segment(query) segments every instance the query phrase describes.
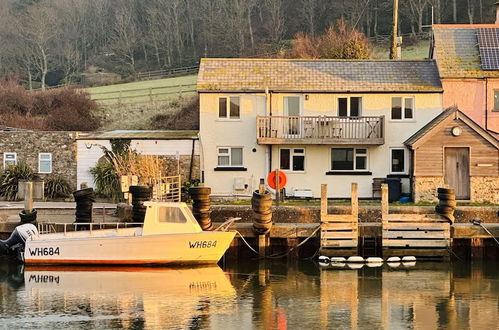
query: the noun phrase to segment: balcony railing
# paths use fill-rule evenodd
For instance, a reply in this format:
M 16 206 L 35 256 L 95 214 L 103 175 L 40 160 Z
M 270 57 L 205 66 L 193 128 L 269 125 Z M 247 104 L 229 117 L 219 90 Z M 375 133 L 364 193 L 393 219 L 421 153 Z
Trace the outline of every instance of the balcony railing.
M 259 144 L 359 144 L 380 145 L 384 143 L 384 116 L 378 117 L 343 117 L 321 116 L 257 116 L 257 140 Z

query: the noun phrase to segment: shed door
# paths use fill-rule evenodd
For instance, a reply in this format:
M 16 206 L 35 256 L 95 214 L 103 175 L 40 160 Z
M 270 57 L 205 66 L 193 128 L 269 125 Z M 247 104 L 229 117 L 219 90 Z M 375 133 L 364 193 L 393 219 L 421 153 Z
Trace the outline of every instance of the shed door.
M 449 187 L 455 189 L 456 199 L 466 200 L 470 198 L 470 185 L 469 162 L 469 148 L 447 147 L 445 149 L 445 183 L 449 185 Z

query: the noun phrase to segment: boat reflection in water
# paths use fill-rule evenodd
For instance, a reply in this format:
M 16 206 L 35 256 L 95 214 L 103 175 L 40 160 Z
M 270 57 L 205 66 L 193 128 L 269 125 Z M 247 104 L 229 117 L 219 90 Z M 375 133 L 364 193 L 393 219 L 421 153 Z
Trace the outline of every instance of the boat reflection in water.
M 128 328 L 137 326 L 149 328 L 189 328 L 193 322 L 198 323 L 209 322 L 210 315 L 221 313 L 230 313 L 235 301 L 236 293 L 227 276 L 218 266 L 202 267 L 186 269 L 144 268 L 50 267 L 27 267 L 24 273 L 25 289 L 33 304 L 32 309 L 43 310 L 52 309 L 51 313 L 56 309 L 61 314 L 87 314 L 92 320 L 107 319 L 106 327 L 123 327 Z M 53 306 L 54 302 L 59 302 L 57 307 Z

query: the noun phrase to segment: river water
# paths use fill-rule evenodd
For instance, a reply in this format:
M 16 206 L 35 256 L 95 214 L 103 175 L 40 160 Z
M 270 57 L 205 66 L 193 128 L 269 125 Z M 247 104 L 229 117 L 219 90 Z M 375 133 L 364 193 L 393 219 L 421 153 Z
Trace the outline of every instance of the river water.
M 354 269 L 347 267 L 321 267 L 313 261 L 292 262 L 249 260 L 237 265 L 184 269 L 146 268 L 45 267 L 31 268 L 0 261 L 0 329 L 106 329 L 113 328 L 148 329 L 371 329 L 499 329 L 499 263 L 432 263 L 418 262 L 413 264 Z

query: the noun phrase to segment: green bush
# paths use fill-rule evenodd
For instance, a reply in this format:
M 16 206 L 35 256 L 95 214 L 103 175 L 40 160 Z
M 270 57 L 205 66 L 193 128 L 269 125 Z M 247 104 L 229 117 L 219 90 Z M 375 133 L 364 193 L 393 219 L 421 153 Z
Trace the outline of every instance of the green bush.
M 0 176 L 0 196 L 4 197 L 7 201 L 16 200 L 17 196 L 18 188 L 18 184 L 19 180 L 33 180 L 38 178 L 38 176 L 25 162 L 21 161 L 16 165 L 12 165 L 7 168 Z
M 114 201 L 119 201 L 122 197 L 121 189 L 120 184 L 120 179 L 115 170 L 112 164 L 108 162 L 99 162 L 96 166 L 90 169 L 90 173 L 94 176 L 94 182 L 96 186 L 96 192 L 100 195 L 111 199 Z
M 64 177 L 57 175 L 47 177 L 44 181 L 44 187 L 45 197 L 49 199 L 64 198 L 70 196 L 72 192 L 72 188 Z

